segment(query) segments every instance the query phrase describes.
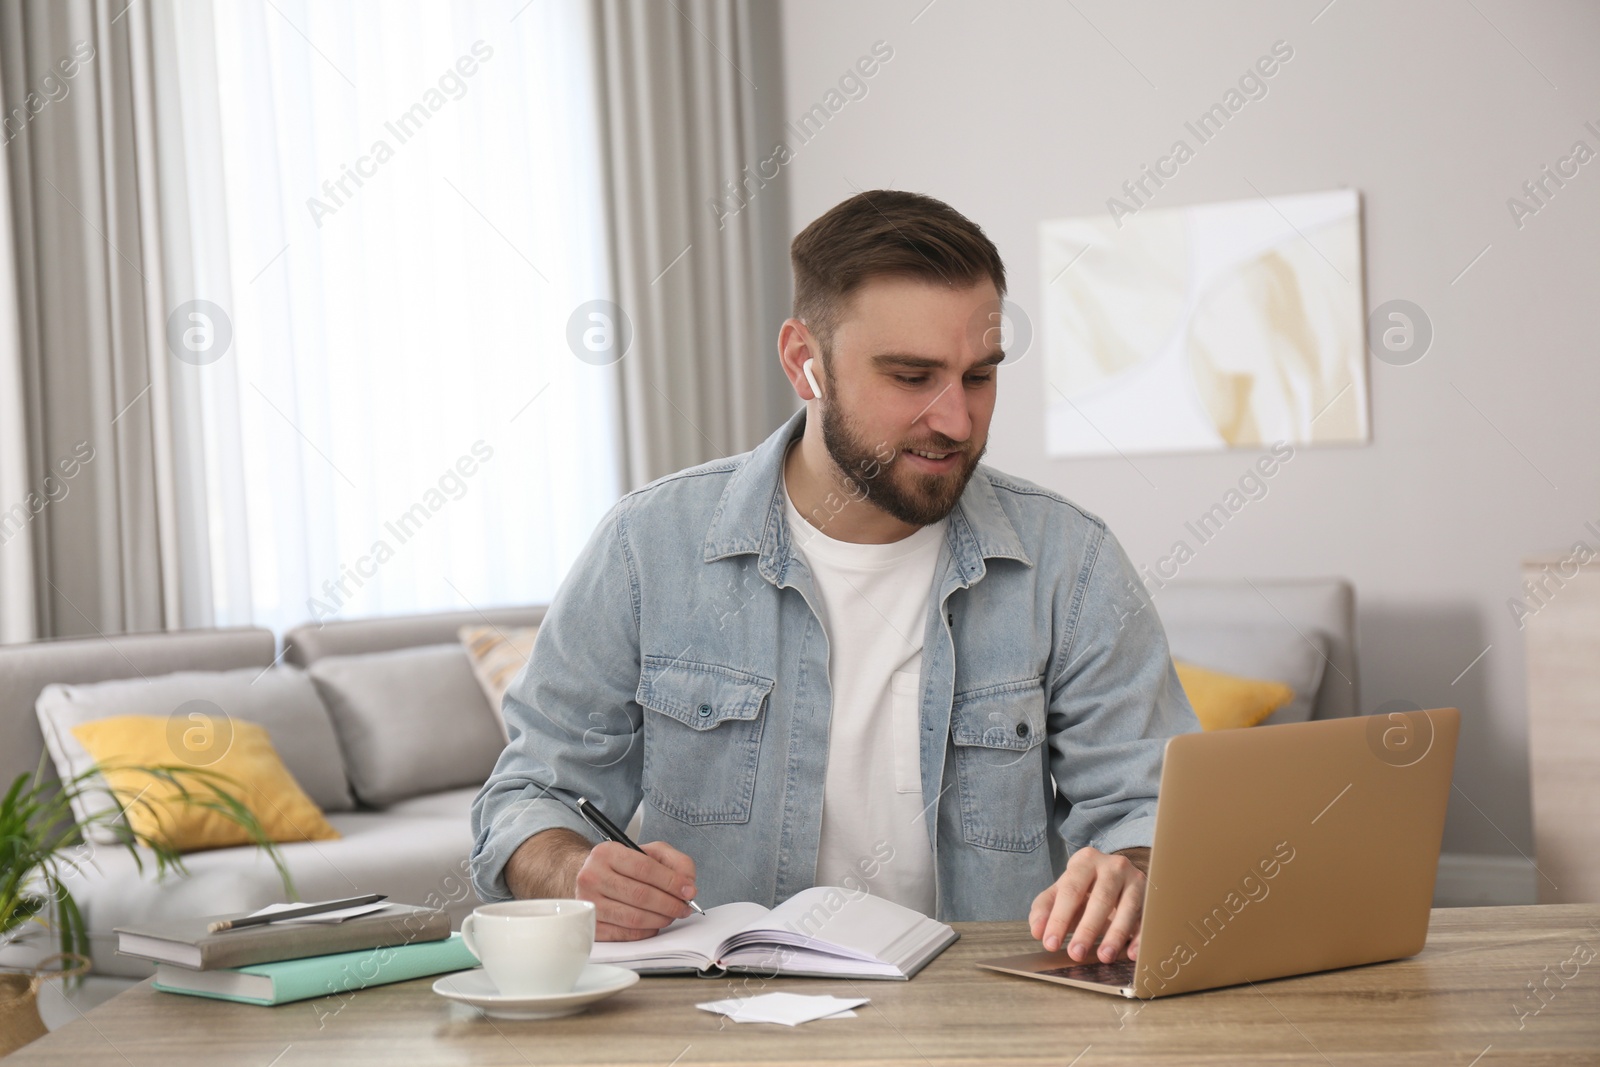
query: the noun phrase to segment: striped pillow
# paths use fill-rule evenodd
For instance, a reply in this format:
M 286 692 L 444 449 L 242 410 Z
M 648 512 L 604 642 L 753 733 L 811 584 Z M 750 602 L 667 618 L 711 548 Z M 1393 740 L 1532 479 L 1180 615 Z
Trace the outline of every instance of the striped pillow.
M 520 627 L 464 626 L 458 630 L 458 637 L 465 648 L 475 674 L 501 726 L 502 733 L 508 736 L 501 712 L 502 701 L 506 691 L 528 660 L 539 630 L 538 626 Z

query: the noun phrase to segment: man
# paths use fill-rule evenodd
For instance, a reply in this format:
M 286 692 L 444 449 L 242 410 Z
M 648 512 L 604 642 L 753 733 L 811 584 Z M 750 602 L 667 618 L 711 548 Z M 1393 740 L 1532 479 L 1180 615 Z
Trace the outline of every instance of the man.
M 980 466 L 996 396 L 1004 264 L 983 231 L 944 203 L 916 194 L 879 190 L 847 199 L 811 224 L 793 241 L 794 312 L 778 334 L 780 365 L 806 407 L 754 451 L 671 475 L 625 497 L 602 523 L 552 604 L 531 658 L 503 704 L 512 740 L 474 805 L 473 882 L 483 898 L 576 896 L 596 903 L 599 938 L 639 939 L 690 913 L 684 901 L 777 903 L 814 884 L 858 887 L 946 920 L 1029 918 L 1034 937 L 1081 960 L 1135 956 L 1164 739 L 1199 727 L 1176 679 L 1163 632 L 1124 553 L 1102 523 L 1050 491 Z M 642 802 L 643 855 L 611 842 L 596 844 L 571 805 L 584 795 L 620 822 Z

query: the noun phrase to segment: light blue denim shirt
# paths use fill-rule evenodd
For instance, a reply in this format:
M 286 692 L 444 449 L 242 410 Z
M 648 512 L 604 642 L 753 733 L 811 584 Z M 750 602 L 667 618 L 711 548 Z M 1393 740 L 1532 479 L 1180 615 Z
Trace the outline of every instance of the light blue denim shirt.
M 643 840 L 663 840 L 696 860 L 700 905 L 749 900 L 772 906 L 814 883 L 830 720 L 829 649 L 810 573 L 786 526 L 781 471 L 786 447 L 804 428 L 803 410 L 752 452 L 676 473 L 624 497 L 601 523 L 551 605 L 529 661 L 502 705 L 511 739 L 473 806 L 472 880 L 484 900 L 506 899 L 504 864 L 523 840 L 553 826 L 597 838 L 569 805 L 584 795 L 621 823 L 643 802 Z M 921 677 L 921 782 L 937 876 L 937 917 L 946 920 L 1020 919 L 1080 846 L 1112 851 L 1150 844 L 1165 739 L 1199 727 L 1175 674 L 1162 627 L 1123 551 L 1102 522 L 1050 491 L 979 465 L 950 517 L 926 620 Z

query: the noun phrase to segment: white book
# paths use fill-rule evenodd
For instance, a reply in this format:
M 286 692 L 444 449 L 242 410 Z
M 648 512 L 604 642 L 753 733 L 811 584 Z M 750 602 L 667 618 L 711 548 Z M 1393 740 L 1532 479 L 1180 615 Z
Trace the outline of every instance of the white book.
M 804 890 L 771 910 L 751 902 L 724 904 L 677 921 L 653 937 L 637 942 L 595 942 L 590 961 L 625 967 L 643 973 L 697 973 L 711 978 L 732 971 L 788 976 L 847 977 L 907 980 L 960 936 L 950 926 L 892 902 L 858 891 L 821 886 Z

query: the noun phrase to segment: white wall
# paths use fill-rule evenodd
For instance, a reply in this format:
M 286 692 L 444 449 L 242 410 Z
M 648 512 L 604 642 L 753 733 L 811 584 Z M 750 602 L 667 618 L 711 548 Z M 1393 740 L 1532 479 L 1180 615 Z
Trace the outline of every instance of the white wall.
M 1153 207 L 1245 198 L 1351 187 L 1363 194 L 1367 307 L 1401 297 L 1423 306 L 1437 333 L 1429 355 L 1407 368 L 1371 361 L 1372 444 L 1304 449 L 1183 571 L 1184 578 L 1348 576 L 1358 589 L 1362 710 L 1396 699 L 1463 709 L 1464 727 L 1444 848 L 1461 853 L 1532 855 L 1522 639 L 1505 603 L 1519 592 L 1519 559 L 1584 538 L 1600 549 L 1600 465 L 1595 309 L 1600 297 L 1600 158 L 1589 164 L 1518 230 L 1505 202 L 1581 139 L 1600 152 L 1600 81 L 1600 6 L 1588 3 L 1351 1 L 1190 3 L 784 0 L 784 90 L 791 119 L 820 102 L 852 63 L 883 39 L 894 55 L 786 167 L 792 232 L 855 190 L 894 186 L 940 196 L 984 226 L 1007 260 L 1013 297 L 1026 311 L 1040 303 L 1037 222 L 1097 211 L 1280 39 L 1295 49 L 1261 99 L 1250 103 L 1154 198 Z M 1149 456 L 1104 460 L 1053 460 L 1043 454 L 1043 366 L 1037 351 L 1003 374 L 989 462 L 1057 490 L 1106 518 L 1137 564 L 1153 563 L 1245 470 L 1255 453 Z

